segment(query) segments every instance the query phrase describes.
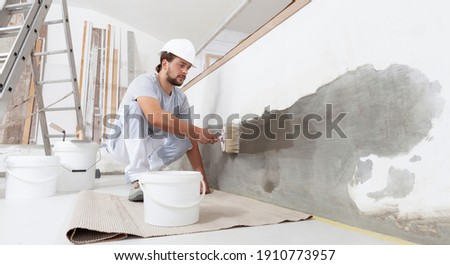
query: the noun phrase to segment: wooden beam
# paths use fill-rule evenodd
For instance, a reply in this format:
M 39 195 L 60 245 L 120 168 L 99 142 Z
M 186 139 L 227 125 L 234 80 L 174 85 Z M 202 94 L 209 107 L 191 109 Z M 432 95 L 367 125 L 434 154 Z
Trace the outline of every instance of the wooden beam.
M 117 101 L 118 73 L 118 49 L 114 49 L 113 58 L 113 62 L 112 81 L 111 102 L 110 109 L 110 113 L 115 115 L 117 106 Z
M 128 85 L 132 82 L 135 77 L 135 70 L 134 55 L 134 51 L 135 39 L 134 32 L 130 31 L 128 31 L 127 34 L 127 51 L 128 71 L 128 76 L 127 85 Z
M 32 118 L 31 116 L 25 119 L 24 126 L 22 138 L 22 144 L 29 144 L 30 136 L 31 132 Z M 35 102 L 34 97 L 35 93 L 35 89 L 34 82 L 30 82 L 29 96 L 29 100 L 26 107 L 26 117 L 30 115 L 33 111 L 34 106 Z M 38 38 L 40 39 L 36 40 L 34 52 L 42 52 L 43 50 L 43 38 Z M 37 57 L 36 60 L 38 64 L 39 66 L 41 62 L 41 57 Z
M 79 87 L 79 91 L 80 97 L 82 94 L 82 90 L 83 78 L 85 59 L 85 49 L 86 35 L 87 25 L 87 21 L 84 21 L 83 33 L 82 44 L 82 50 L 81 61 L 80 70 Z
M 108 94 L 109 86 L 108 87 L 109 81 L 109 68 L 110 60 L 111 40 L 111 26 L 112 25 L 108 24 L 107 36 L 106 55 L 106 68 L 105 87 L 105 93 L 103 103 L 104 101 L 103 110 L 103 114 L 106 115 L 107 111 Z

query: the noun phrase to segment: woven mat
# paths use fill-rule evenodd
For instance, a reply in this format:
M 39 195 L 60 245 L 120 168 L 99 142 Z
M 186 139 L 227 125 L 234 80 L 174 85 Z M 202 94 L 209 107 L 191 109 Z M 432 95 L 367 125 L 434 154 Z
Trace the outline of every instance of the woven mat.
M 186 226 L 176 227 L 161 227 L 148 224 L 144 222 L 144 203 L 131 203 L 124 197 L 87 191 L 83 191 L 79 193 L 73 216 L 66 234 L 68 239 L 75 244 L 85 244 L 125 239 L 130 235 L 146 238 L 153 237 L 222 230 L 235 227 L 256 226 L 275 224 L 288 221 L 301 221 L 311 218 L 311 215 L 236 195 L 215 190 L 210 194 L 206 195 L 200 205 L 200 218 L 198 223 Z

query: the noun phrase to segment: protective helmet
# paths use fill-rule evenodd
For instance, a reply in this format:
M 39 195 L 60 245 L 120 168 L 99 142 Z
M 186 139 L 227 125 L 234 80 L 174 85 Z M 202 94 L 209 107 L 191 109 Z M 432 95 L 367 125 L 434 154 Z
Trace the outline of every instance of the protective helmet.
M 189 40 L 185 39 L 172 39 L 165 44 L 161 50 L 161 52 L 166 51 L 164 52 L 169 52 L 185 60 L 190 63 L 194 66 L 195 54 L 195 50 L 194 46 Z

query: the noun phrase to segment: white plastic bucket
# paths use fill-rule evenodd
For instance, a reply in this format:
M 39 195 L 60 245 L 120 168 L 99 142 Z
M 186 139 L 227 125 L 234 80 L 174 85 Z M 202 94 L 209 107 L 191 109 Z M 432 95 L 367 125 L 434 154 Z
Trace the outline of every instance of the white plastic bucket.
M 205 183 L 200 172 L 190 171 L 158 171 L 144 173 L 140 178 L 139 182 L 144 194 L 144 215 L 146 223 L 158 226 L 181 226 L 193 224 L 199 221 L 199 214 L 200 210 L 199 205 L 205 194 Z M 203 185 L 202 194 L 200 194 L 200 185 Z
M 5 199 L 34 199 L 52 196 L 56 193 L 56 188 L 57 178 L 60 172 L 60 158 L 53 156 L 8 156 L 5 162 L 6 176 L 6 182 Z
M 53 148 L 53 155 L 59 157 L 61 161 L 62 171 L 57 182 L 57 191 L 79 191 L 94 188 L 96 164 L 101 158 L 97 158 L 97 153 L 99 153 L 99 149 L 98 144 L 91 142 L 75 142 L 69 141 L 67 142 L 56 142 Z

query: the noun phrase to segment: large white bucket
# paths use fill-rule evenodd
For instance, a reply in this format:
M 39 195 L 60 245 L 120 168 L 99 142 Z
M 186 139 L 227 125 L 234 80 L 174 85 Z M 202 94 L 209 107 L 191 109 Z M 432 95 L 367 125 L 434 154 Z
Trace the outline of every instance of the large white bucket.
M 182 226 L 192 224 L 199 221 L 199 205 L 205 194 L 205 183 L 200 172 L 190 171 L 158 171 L 144 173 L 140 178 L 139 182 L 144 194 L 144 214 L 146 223 L 158 226 Z M 203 184 L 203 193 L 200 195 L 200 184 Z
M 90 142 L 85 142 L 69 141 L 67 142 L 56 142 L 53 148 L 53 155 L 59 157 L 61 161 L 62 171 L 58 179 L 57 186 L 57 191 L 79 191 L 87 189 L 91 189 L 94 188 L 96 164 L 100 159 L 96 157 L 99 150 L 98 144 Z
M 5 199 L 31 199 L 42 198 L 52 196 L 56 193 L 56 188 L 57 178 L 60 172 L 60 158 L 53 156 L 10 156 L 5 160 L 6 178 L 6 182 Z

